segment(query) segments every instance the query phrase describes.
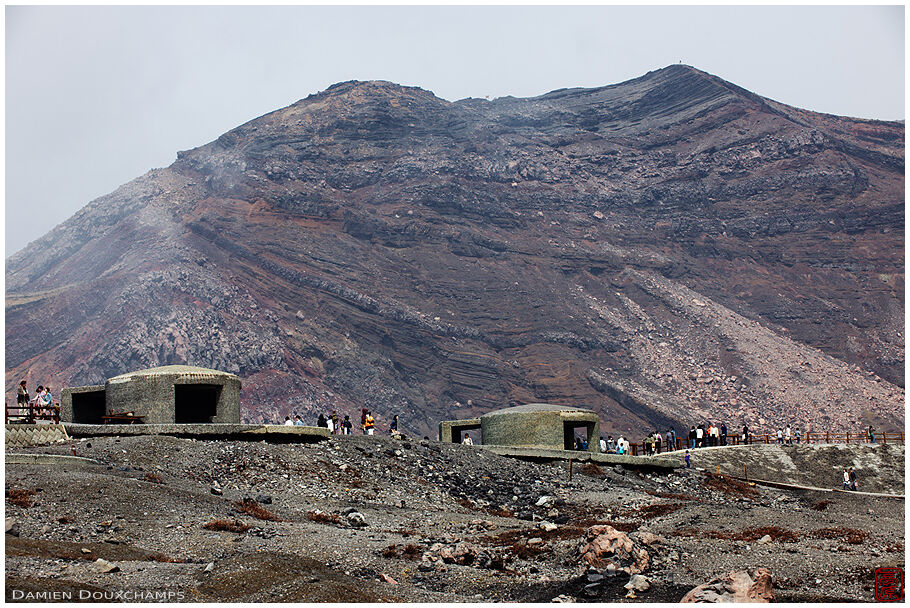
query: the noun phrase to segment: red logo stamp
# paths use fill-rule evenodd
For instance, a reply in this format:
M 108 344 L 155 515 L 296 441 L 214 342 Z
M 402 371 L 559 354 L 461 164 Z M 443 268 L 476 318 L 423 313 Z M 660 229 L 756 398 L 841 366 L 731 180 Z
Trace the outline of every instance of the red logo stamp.
M 904 600 L 904 573 L 902 568 L 892 567 L 880 567 L 875 570 L 875 600 L 881 602 L 897 602 Z

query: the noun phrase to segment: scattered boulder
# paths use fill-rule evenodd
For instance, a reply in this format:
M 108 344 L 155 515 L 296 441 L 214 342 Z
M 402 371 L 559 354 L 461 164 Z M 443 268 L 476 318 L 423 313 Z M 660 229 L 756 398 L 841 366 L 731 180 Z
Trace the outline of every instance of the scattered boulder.
M 650 579 L 644 575 L 635 574 L 631 576 L 629 581 L 624 586 L 627 590 L 635 592 L 646 592 L 650 587 Z
M 553 531 L 557 529 L 558 529 L 558 525 L 554 523 L 545 521 L 540 524 L 540 529 L 544 530 L 545 531 Z
M 100 573 L 111 573 L 120 572 L 120 567 L 102 558 L 98 558 L 93 564 L 93 568 Z
M 775 597 L 771 572 L 766 568 L 758 568 L 751 577 L 746 571 L 734 571 L 724 576 L 715 578 L 704 584 L 694 588 L 685 595 L 680 602 L 686 603 L 701 602 L 775 602 Z
M 11 518 L 6 518 L 6 531 L 5 533 L 15 537 L 19 537 L 20 533 L 20 528 L 19 523 Z
M 584 539 L 579 551 L 583 565 L 603 569 L 612 564 L 615 569 L 622 570 L 630 574 L 640 574 L 648 568 L 649 562 L 649 554 L 626 534 L 608 525 L 599 525 L 588 528 L 585 532 Z
M 773 539 L 772 538 L 771 536 L 766 534 L 763 537 L 758 540 L 758 544 L 766 544 L 771 543 Z
M 203 572 L 205 573 L 209 573 L 213 571 L 214 569 L 214 562 L 209 562 L 211 563 L 208 563 Z
M 661 544 L 665 543 L 665 539 L 659 535 L 644 531 L 640 531 L 636 532 L 633 532 L 630 536 L 639 542 L 647 546 L 651 546 L 655 544 Z
M 393 585 L 397 585 L 398 583 L 397 581 L 388 575 L 384 574 L 380 575 L 381 580 L 389 584 Z
M 261 504 L 272 504 L 272 497 L 269 495 L 258 495 L 255 500 Z
M 362 527 L 367 525 L 365 518 L 363 514 L 356 511 L 352 511 L 346 515 L 347 520 L 350 525 L 357 527 Z
M 219 496 L 223 495 L 223 491 L 220 487 L 216 486 L 212 486 L 210 489 L 211 494 L 218 496 Z

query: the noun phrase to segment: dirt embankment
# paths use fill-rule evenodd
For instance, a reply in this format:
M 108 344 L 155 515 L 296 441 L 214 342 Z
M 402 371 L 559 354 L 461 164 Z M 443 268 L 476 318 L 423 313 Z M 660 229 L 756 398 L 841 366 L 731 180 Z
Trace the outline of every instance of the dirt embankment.
M 904 495 L 905 449 L 903 445 L 878 443 L 857 445 L 832 444 L 828 445 L 812 445 L 800 444 L 788 445 L 766 444 L 690 450 L 692 466 L 702 468 L 710 472 L 719 472 L 725 474 L 777 482 L 823 488 L 841 489 L 842 485 L 842 473 L 844 468 L 853 467 L 857 473 L 859 489 L 863 491 Z M 667 457 L 681 459 L 681 452 Z

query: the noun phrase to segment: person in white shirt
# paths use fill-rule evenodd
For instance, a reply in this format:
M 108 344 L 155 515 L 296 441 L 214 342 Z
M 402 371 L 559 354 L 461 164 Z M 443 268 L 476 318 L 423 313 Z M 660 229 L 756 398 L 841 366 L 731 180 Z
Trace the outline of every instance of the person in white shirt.
M 473 445 L 473 441 L 469 433 L 464 438 L 463 442 L 461 442 L 465 445 Z
M 606 441 L 602 435 L 600 438 L 599 445 L 601 453 L 606 453 L 607 451 L 607 445 Z

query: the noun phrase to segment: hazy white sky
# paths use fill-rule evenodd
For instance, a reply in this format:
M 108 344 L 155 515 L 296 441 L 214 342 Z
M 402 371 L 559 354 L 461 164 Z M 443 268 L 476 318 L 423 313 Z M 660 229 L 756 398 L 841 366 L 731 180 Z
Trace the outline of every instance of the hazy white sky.
M 887 120 L 904 119 L 904 7 L 767 6 L 763 7 L 632 7 L 610 6 L 556 7 L 315 7 L 145 7 L 7 6 L 5 10 L 6 72 L 6 256 L 14 253 L 94 199 L 152 168 L 172 164 L 178 151 L 202 145 L 237 125 L 341 81 L 379 79 L 425 88 L 448 100 L 488 96 L 534 96 L 562 87 L 594 87 L 618 82 L 682 61 L 777 101 L 822 112 Z

